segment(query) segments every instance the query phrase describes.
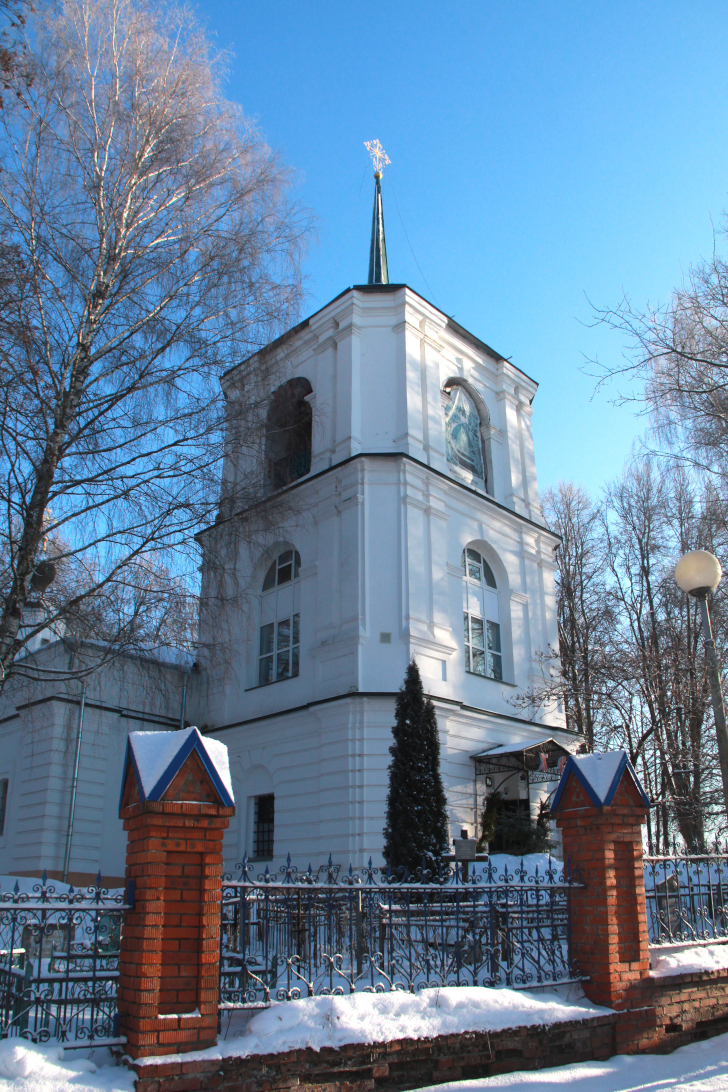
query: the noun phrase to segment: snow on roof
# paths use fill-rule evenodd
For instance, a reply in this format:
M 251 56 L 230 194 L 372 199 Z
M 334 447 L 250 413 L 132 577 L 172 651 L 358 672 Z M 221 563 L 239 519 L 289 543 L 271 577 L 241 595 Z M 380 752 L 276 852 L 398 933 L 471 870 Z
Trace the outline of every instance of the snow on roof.
M 196 659 L 195 653 L 172 646 L 158 646 L 148 653 L 149 657 L 159 662 L 188 669 L 192 668 Z
M 592 754 L 569 757 L 551 806 L 553 811 L 557 807 L 569 776 L 573 772 L 581 783 L 595 807 L 607 806 L 611 804 L 624 773 L 631 777 L 641 796 L 646 807 L 651 805 L 624 750 L 618 750 L 600 754 Z
M 520 753 L 530 748 L 545 745 L 546 743 L 555 742 L 550 736 L 532 741 L 523 741 L 515 743 L 501 744 L 473 756 L 474 758 L 489 757 L 493 757 L 513 753 Z
M 202 736 L 195 726 L 183 730 L 168 732 L 133 732 L 128 736 L 127 761 L 131 759 L 136 775 L 142 800 L 159 800 L 191 752 L 196 751 L 217 790 L 223 804 L 233 806 L 234 800 L 227 746 L 218 740 Z

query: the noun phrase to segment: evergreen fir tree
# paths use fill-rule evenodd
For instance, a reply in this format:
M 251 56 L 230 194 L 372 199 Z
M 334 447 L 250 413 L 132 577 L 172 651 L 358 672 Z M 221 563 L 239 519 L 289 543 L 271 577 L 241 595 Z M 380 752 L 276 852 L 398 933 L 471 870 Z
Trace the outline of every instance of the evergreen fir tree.
M 503 794 L 496 789 L 487 799 L 480 818 L 480 836 L 477 847 L 478 851 L 504 853 L 519 856 L 534 853 L 549 853 L 553 846 L 550 824 L 550 807 L 547 799 L 541 801 L 537 820 L 532 819 L 528 805 L 507 806 Z
M 411 660 L 395 704 L 394 744 L 390 747 L 389 786 L 384 834 L 384 858 L 394 872 L 405 866 L 411 876 L 424 863 L 434 879 L 438 876 L 441 855 L 447 848 L 449 836 L 446 802 L 440 771 L 440 747 L 436 716 L 432 701 L 425 695 L 416 661 Z

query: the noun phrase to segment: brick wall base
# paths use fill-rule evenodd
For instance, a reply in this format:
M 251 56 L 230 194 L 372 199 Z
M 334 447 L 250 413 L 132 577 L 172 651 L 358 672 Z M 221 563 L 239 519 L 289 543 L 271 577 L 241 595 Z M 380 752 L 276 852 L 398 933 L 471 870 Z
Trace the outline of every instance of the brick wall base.
M 628 1000 L 630 1008 L 618 1016 L 615 1045 L 617 1053 L 668 1052 L 691 1042 L 728 1032 L 728 970 L 704 972 L 695 972 L 663 977 L 643 979 L 632 986 Z
M 523 1069 L 537 1069 L 608 1057 L 614 1054 L 615 1014 L 588 1020 L 486 1033 L 482 1032 L 371 1044 L 351 1044 L 340 1048 L 308 1049 L 268 1055 L 200 1061 L 163 1062 L 134 1067 L 138 1075 L 137 1092 L 196 1092 L 213 1088 L 219 1092 L 280 1092 L 304 1085 L 310 1092 L 372 1092 L 375 1088 L 394 1092 L 463 1079 L 476 1078 Z
M 728 1031 L 728 971 L 715 971 L 646 979 L 634 986 L 632 1009 L 586 1020 L 492 1032 L 472 1032 L 419 1040 L 406 1039 L 376 1044 L 355 1044 L 316 1051 L 310 1049 L 249 1057 L 163 1062 L 132 1066 L 137 1073 L 137 1092 L 283 1092 L 305 1085 L 307 1092 L 398 1092 L 456 1080 L 482 1078 L 499 1073 L 546 1068 L 591 1060 L 605 1060 L 617 1053 L 670 1052 L 678 1047 Z

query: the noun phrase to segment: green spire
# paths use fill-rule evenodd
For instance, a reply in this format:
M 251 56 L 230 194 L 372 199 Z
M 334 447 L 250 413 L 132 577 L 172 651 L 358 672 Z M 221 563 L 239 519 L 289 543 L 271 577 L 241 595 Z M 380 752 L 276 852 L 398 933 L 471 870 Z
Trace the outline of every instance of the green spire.
M 389 284 L 381 189 L 381 179 L 383 170 L 391 161 L 378 140 L 364 142 L 374 164 L 375 192 L 375 198 L 373 215 L 369 265 L 368 284 Z
M 389 284 L 381 188 L 381 171 L 375 171 L 375 193 L 369 263 L 368 284 Z

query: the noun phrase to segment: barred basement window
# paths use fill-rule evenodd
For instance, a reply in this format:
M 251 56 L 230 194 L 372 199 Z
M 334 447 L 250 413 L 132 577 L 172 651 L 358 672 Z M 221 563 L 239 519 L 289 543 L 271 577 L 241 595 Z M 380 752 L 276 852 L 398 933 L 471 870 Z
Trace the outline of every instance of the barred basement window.
M 489 565 L 478 551 L 468 548 L 463 551 L 462 562 L 464 577 L 464 643 L 466 671 L 500 681 L 503 679 L 501 642 L 496 581 Z
M 274 854 L 274 834 L 275 800 L 274 793 L 254 797 L 253 858 L 260 860 L 272 859 Z
M 0 779 L 0 837 L 4 832 L 5 820 L 6 814 L 8 790 L 9 782 L 7 778 Z

